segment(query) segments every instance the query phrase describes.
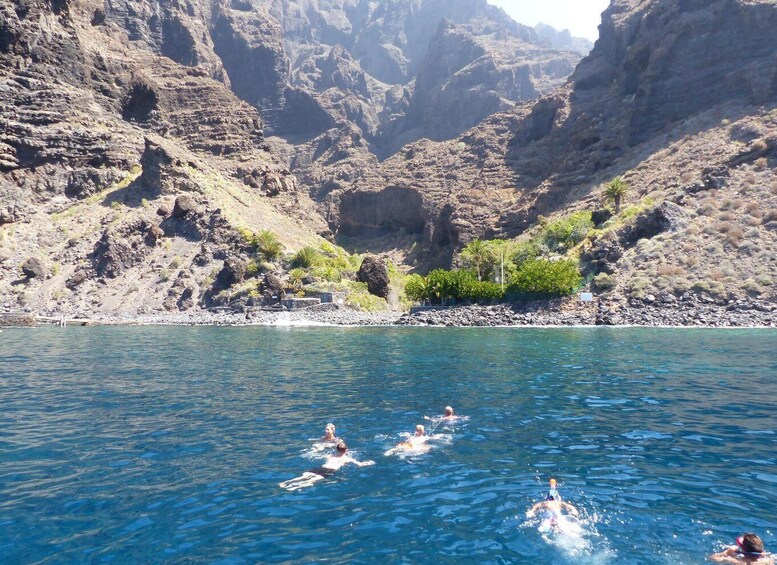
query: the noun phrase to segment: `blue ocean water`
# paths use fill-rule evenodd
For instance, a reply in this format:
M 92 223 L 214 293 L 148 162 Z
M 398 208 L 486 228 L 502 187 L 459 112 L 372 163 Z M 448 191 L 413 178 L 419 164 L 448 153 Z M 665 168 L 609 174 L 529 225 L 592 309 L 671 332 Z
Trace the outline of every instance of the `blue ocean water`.
M 777 354 L 777 332 L 767 330 L 346 328 L 76 327 L 6 330 L 0 333 L 0 563 L 430 563 L 698 563 L 742 532 L 755 531 L 777 550 Z M 358 459 L 374 459 L 374 467 L 349 467 L 307 489 L 289 493 L 277 485 L 322 462 L 309 448 L 331 420 Z M 559 492 L 583 513 L 581 536 L 543 534 L 525 512 L 543 496 L 550 476 L 559 480 Z M 428 453 L 404 458 L 383 455 L 419 422 L 442 436 Z M 470 418 L 446 427 L 424 417 L 439 414 L 447 403 Z

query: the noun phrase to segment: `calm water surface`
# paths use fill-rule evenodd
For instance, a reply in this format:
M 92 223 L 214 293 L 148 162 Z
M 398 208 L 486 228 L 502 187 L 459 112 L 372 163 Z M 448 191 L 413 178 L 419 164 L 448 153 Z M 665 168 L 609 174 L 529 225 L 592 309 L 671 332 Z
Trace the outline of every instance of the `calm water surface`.
M 181 328 L 137 327 L 4 330 L 0 334 L 0 561 L 4 563 L 193 563 L 320 562 L 639 563 L 703 563 L 707 554 L 743 531 L 756 531 L 777 550 L 777 332 L 765 330 L 661 330 L 639 329 Z M 303 491 L 287 492 L 277 484 L 321 463 L 308 449 L 330 420 L 358 458 L 376 460 L 375 467 L 345 468 L 334 477 Z M 548 477 L 558 477 L 561 493 L 585 515 L 583 537 L 544 536 L 524 512 L 543 495 Z M 418 423 L 435 426 L 423 417 L 439 414 L 447 403 L 471 419 L 441 431 L 445 437 L 429 454 L 403 459 L 382 454 Z

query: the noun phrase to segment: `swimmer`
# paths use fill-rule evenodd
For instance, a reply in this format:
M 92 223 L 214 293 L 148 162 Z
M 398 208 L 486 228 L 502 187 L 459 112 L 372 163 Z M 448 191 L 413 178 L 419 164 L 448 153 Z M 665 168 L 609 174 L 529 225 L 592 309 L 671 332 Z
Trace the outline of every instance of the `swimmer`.
M 431 437 L 426 434 L 424 426 L 419 424 L 416 428 L 415 434 L 408 439 L 406 443 L 408 443 L 412 446 L 418 446 L 428 441 Z
M 546 499 L 533 505 L 527 512 L 527 517 L 533 517 L 538 510 L 542 510 L 544 515 L 543 524 L 548 529 L 563 529 L 564 519 L 563 509 L 571 515 L 576 517 L 580 516 L 578 510 L 572 505 L 562 500 L 556 488 L 557 484 L 555 479 L 549 479 L 550 488 Z
M 399 443 L 393 448 L 385 452 L 384 455 L 393 455 L 402 452 L 410 451 L 415 452 L 424 452 L 430 450 L 427 441 L 432 438 L 426 434 L 424 426 L 419 424 L 416 427 L 415 433 L 407 438 L 407 439 Z
M 451 406 L 447 406 L 445 407 L 445 411 L 444 418 L 447 419 L 453 419 L 457 418 L 452 407 Z
M 767 565 L 774 565 L 774 558 L 765 551 L 763 542 L 759 536 L 753 533 L 747 533 L 740 536 L 736 539 L 736 545 L 732 546 L 721 552 L 710 555 L 709 559 L 716 562 L 742 564 Z
M 332 475 L 343 466 L 349 463 L 353 463 L 359 467 L 374 465 L 374 461 L 369 460 L 364 462 L 358 461 L 347 454 L 347 446 L 342 440 L 336 444 L 336 455 L 329 457 L 322 466 L 303 473 L 301 476 L 279 483 L 280 487 L 288 490 L 293 491 L 310 486 L 319 481 Z
M 336 437 L 335 432 L 335 427 L 333 423 L 328 423 L 325 427 L 325 433 L 323 437 L 322 435 L 321 441 L 332 443 L 339 443 L 340 439 Z

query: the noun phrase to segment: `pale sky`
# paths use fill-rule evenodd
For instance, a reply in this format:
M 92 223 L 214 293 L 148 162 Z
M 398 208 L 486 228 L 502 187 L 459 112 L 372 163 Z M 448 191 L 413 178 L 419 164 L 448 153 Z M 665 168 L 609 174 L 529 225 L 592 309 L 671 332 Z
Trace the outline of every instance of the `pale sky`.
M 609 4 L 609 0 L 487 0 L 491 4 L 500 7 L 519 23 L 531 26 L 541 22 L 550 25 L 558 30 L 569 29 L 573 36 L 584 37 L 592 41 L 598 38 L 598 28 L 601 18 L 601 13 Z

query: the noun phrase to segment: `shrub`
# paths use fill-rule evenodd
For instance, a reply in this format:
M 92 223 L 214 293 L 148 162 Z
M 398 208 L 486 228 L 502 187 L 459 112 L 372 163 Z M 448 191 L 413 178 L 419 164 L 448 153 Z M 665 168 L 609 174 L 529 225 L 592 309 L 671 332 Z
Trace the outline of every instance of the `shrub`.
M 598 291 L 605 291 L 613 289 L 617 286 L 617 282 L 614 276 L 606 273 L 600 273 L 594 277 L 593 282 L 594 289 Z
M 742 240 L 744 236 L 743 230 L 737 227 L 734 227 L 728 231 L 726 235 L 729 243 L 731 245 L 734 247 L 738 246 Z
M 651 283 L 650 280 L 644 277 L 635 277 L 630 281 L 629 288 L 629 295 L 634 298 L 643 298 L 647 294 L 647 290 L 650 286 Z
M 296 291 L 300 290 L 302 286 L 302 281 L 306 274 L 305 269 L 296 268 L 289 271 L 289 281 L 293 289 Z
M 315 277 L 330 282 L 341 282 L 343 278 L 343 271 L 331 265 L 320 265 L 312 269 L 311 274 Z
M 405 281 L 405 293 L 408 299 L 419 302 L 431 298 L 429 289 L 426 278 L 417 274 L 410 274 Z
M 764 290 L 756 281 L 751 278 L 746 280 L 742 285 L 742 289 L 750 295 L 755 296 L 762 294 Z
M 577 212 L 566 218 L 563 218 L 547 224 L 542 231 L 541 237 L 542 241 L 549 249 L 557 251 L 563 251 L 568 250 L 582 241 L 593 227 L 593 223 L 591 219 L 591 212 L 587 211 Z
M 319 257 L 319 253 L 314 247 L 306 246 L 299 250 L 294 256 L 292 260 L 292 266 L 296 268 L 309 268 L 317 264 Z
M 463 269 L 459 270 L 449 271 L 442 269 L 435 269 L 426 278 L 415 274 L 407 277 L 405 281 L 405 294 L 410 300 L 419 301 L 427 299 L 442 302 L 452 299 L 457 300 L 475 301 L 484 300 L 501 300 L 504 295 L 501 285 L 491 281 L 479 281 L 473 271 Z
M 761 138 L 756 140 L 752 142 L 751 148 L 756 151 L 766 151 L 768 148 L 768 143 L 765 139 Z
M 247 263 L 246 267 L 245 276 L 248 278 L 256 277 L 261 271 L 263 264 L 260 260 L 252 259 Z
M 678 266 L 672 265 L 662 264 L 657 267 L 657 274 L 660 276 L 670 276 L 683 275 L 686 270 Z
M 531 241 L 521 243 L 517 246 L 512 256 L 512 260 L 517 266 L 524 262 L 539 257 L 543 254 L 543 250 L 539 243 L 534 240 L 529 240 Z
M 527 294 L 540 294 L 554 296 L 559 296 L 572 294 L 582 279 L 578 270 L 577 262 L 573 260 L 550 261 L 539 259 L 533 259 L 525 262 L 520 266 L 510 282 L 509 289 L 510 293 Z
M 762 157 L 757 159 L 754 161 L 754 168 L 759 171 L 764 170 L 768 167 L 768 160 L 766 157 Z

